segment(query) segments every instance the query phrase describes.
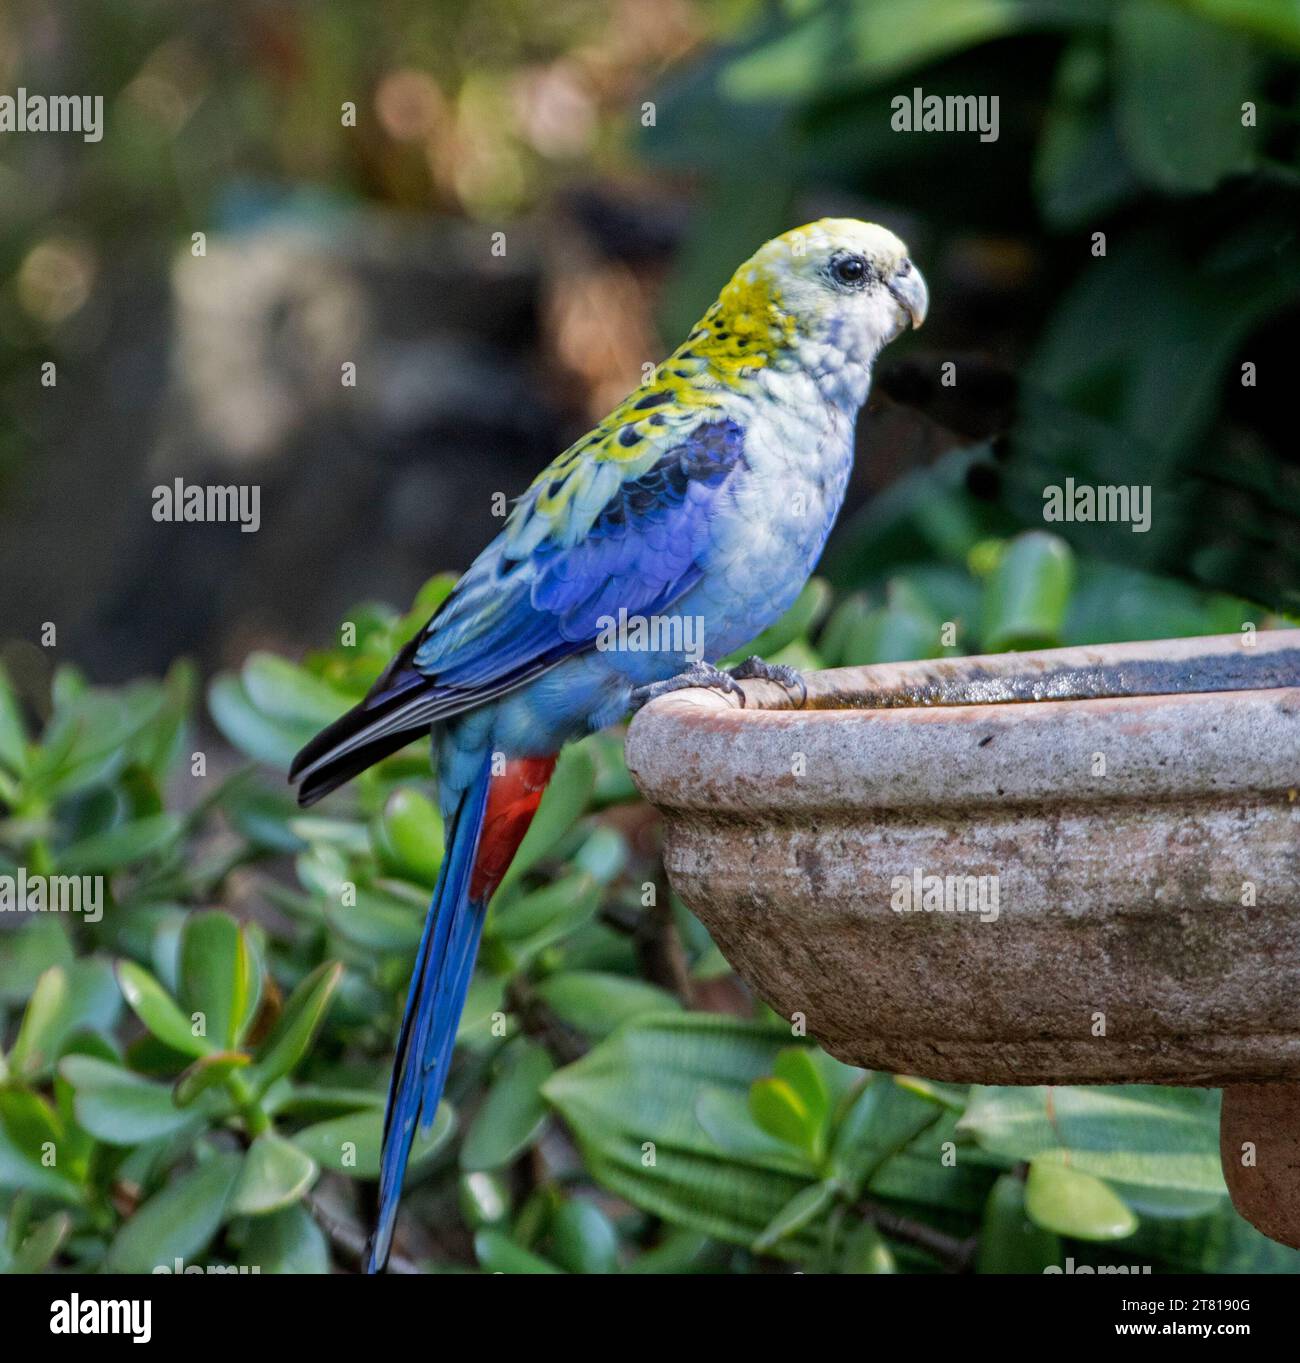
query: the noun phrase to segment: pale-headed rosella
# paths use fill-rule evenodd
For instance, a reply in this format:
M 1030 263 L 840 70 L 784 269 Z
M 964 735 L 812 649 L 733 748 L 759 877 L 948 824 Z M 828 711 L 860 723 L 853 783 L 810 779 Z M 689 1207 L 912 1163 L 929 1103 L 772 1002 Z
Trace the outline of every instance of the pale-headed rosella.
M 769 676 L 797 686 L 798 676 L 753 659 L 728 674 L 712 666 L 772 624 L 794 602 L 817 562 L 844 496 L 852 464 L 855 418 L 867 396 L 875 357 L 885 344 L 926 317 L 927 288 L 901 240 L 880 226 L 849 219 L 824 219 L 767 242 L 738 270 L 680 348 L 597 427 L 557 457 L 516 503 L 501 533 L 482 552 L 426 626 L 395 657 L 364 700 L 305 747 L 290 772 L 305 806 L 430 730 L 448 846 L 423 933 L 399 1035 L 385 1123 L 377 1225 L 368 1250 L 367 1271 L 380 1271 L 388 1261 L 404 1170 L 417 1125 L 432 1123 L 444 1087 L 487 907 L 533 816 L 563 744 L 619 720 L 654 696 L 687 685 L 737 689 L 736 676 Z M 610 634 L 610 620 L 664 620 L 691 621 L 696 628 Z M 668 647 L 609 646 L 634 635 Z

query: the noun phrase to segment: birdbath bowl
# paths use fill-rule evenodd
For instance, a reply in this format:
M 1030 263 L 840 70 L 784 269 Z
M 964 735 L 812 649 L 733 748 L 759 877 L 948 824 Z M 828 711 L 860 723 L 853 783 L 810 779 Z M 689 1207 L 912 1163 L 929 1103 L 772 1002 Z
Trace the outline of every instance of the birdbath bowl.
M 1221 1156 L 1233 1204 L 1266 1235 L 1300 1249 L 1300 629 L 831 670 L 810 675 L 806 707 L 770 681 L 744 682 L 747 705 L 714 691 L 679 691 L 650 704 L 634 720 L 627 738 L 627 763 L 642 794 L 663 813 L 667 875 L 741 976 L 782 1016 L 799 1017 L 832 1055 L 854 1065 L 941 1080 L 987 1084 L 1149 1083 L 1222 1087 Z M 1243 1142 L 1253 1143 L 1255 1163 L 1242 1165 Z

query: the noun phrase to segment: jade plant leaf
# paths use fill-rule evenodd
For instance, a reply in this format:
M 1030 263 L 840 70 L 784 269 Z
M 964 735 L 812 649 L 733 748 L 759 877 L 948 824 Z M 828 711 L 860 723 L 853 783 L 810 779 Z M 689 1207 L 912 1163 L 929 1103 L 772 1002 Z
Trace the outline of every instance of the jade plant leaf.
M 1077 1239 L 1099 1241 L 1121 1239 L 1131 1235 L 1138 1225 L 1136 1216 L 1105 1182 L 1093 1176 L 1049 1159 L 1033 1161 L 1030 1165 L 1025 1188 L 1025 1211 L 1035 1224 L 1049 1231 Z
M 203 1021 L 205 1038 L 217 1049 L 237 1048 L 256 1012 L 261 993 L 261 968 L 246 931 L 228 914 L 216 911 L 194 913 L 186 920 L 180 939 L 180 996 L 184 1010 Z

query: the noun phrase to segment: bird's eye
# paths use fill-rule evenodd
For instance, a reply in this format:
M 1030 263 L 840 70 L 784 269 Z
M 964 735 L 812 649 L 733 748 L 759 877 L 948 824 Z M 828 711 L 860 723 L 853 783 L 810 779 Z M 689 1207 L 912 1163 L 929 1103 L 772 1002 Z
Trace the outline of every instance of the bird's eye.
M 867 264 L 861 257 L 854 255 L 847 255 L 835 259 L 831 265 L 831 274 L 838 283 L 848 286 L 856 286 L 861 284 L 867 275 Z

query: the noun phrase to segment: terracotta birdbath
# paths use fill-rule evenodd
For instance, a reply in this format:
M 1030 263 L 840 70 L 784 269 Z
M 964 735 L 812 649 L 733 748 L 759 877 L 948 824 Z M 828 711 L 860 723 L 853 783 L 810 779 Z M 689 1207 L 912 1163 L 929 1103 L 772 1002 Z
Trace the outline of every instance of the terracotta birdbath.
M 1222 1087 L 1221 1154 L 1233 1204 L 1269 1237 L 1300 1248 L 1300 629 L 841 669 L 810 675 L 806 706 L 771 681 L 744 682 L 747 705 L 715 691 L 679 691 L 645 707 L 628 731 L 627 762 L 640 791 L 664 814 L 667 874 L 741 976 L 782 1016 L 800 1015 L 828 1052 L 855 1065 L 943 1080 L 989 1084 L 1155 1083 Z M 1255 1164 L 1242 1167 L 1242 1142 L 1254 1142 Z

